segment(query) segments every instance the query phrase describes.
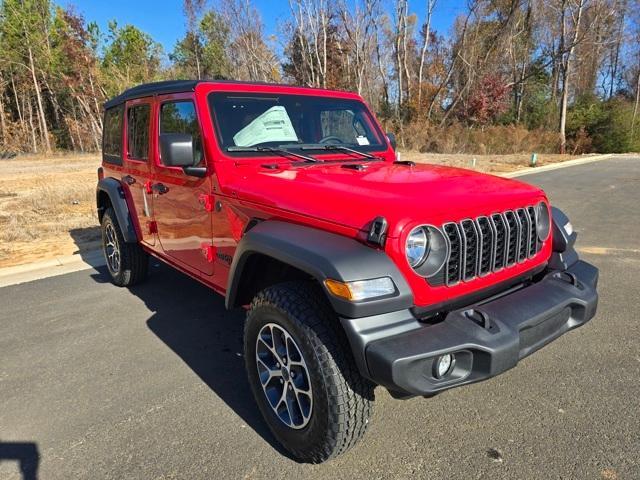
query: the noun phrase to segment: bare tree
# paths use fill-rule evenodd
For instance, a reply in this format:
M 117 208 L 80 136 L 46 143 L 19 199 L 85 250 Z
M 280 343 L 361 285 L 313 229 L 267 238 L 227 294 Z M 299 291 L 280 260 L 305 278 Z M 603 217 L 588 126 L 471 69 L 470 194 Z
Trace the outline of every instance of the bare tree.
M 423 75 L 426 53 L 428 49 L 431 35 L 431 23 L 433 12 L 436 6 L 437 0 L 426 0 L 426 16 L 423 28 L 423 33 L 424 37 L 420 57 L 420 63 L 418 71 L 418 104 L 422 105 L 422 95 Z
M 560 109 L 559 134 L 560 138 L 560 153 L 565 153 L 566 149 L 566 125 L 570 78 L 572 73 L 571 68 L 572 67 L 571 60 L 580 35 L 580 31 L 585 4 L 589 0 L 561 0 L 560 11 L 561 15 L 560 19 L 561 31 L 559 50 L 561 52 L 560 75 L 562 83 L 562 89 Z

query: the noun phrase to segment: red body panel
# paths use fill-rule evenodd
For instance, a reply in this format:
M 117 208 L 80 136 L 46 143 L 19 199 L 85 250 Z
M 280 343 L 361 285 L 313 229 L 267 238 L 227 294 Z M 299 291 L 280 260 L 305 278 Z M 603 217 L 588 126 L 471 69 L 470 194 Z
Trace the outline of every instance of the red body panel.
M 535 204 L 547 198 L 540 189 L 520 182 L 461 169 L 430 165 L 394 165 L 395 154 L 389 144 L 384 151 L 374 153 L 385 160 L 364 163 L 364 171 L 341 168 L 342 163 L 330 163 L 336 159 L 358 160 L 345 154 L 314 155 L 328 163 L 293 165 L 277 155 L 248 158 L 231 157 L 219 148 L 207 99 L 209 92 L 218 91 L 312 95 L 362 100 L 353 93 L 280 86 L 218 83 L 199 83 L 194 93 L 178 95 L 194 99 L 199 118 L 208 174 L 204 180 L 186 176 L 181 170 L 165 167 L 158 161 L 157 128 L 151 129 L 153 160 L 147 167 L 151 182 L 162 182 L 177 191 L 173 201 L 153 195 L 153 219 L 140 216 L 136 191 L 129 189 L 130 207 L 135 207 L 139 230 L 144 230 L 144 221 L 156 221 L 159 234 L 145 235 L 143 244 L 146 249 L 220 292 L 225 292 L 231 260 L 246 223 L 252 218 L 274 218 L 306 225 L 361 240 L 374 217 L 384 216 L 390 225 L 385 250 L 402 272 L 412 289 L 416 306 L 425 306 L 473 292 L 519 275 L 547 261 L 551 253 L 550 237 L 533 258 L 502 271 L 453 286 L 432 287 L 408 265 L 404 252 L 406 237 L 413 227 L 423 224 L 437 225 Z M 105 175 L 121 179 L 124 175 L 141 170 L 125 161 L 123 168 L 104 163 Z M 155 104 L 153 125 L 157 125 L 159 97 L 145 99 Z M 217 208 L 207 209 L 201 195 L 212 195 L 207 200 Z M 198 245 L 208 243 L 212 247 L 208 252 L 198 251 Z M 279 168 L 270 170 L 262 165 L 277 163 Z

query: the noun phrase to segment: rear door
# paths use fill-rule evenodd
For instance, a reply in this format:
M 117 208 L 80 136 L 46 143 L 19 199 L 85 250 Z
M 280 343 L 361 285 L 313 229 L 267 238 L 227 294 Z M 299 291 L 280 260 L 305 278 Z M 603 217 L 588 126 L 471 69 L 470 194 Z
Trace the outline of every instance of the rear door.
M 164 166 L 159 147 L 159 135 L 166 133 L 187 133 L 192 135 L 196 154 L 200 159 L 199 166 L 206 166 L 207 160 L 204 155 L 201 132 L 195 103 L 192 94 L 174 94 L 158 96 L 158 132 L 155 136 L 155 167 L 156 173 L 152 188 L 153 196 L 154 217 L 157 227 L 159 241 L 163 252 L 180 264 L 208 275 L 213 275 L 214 256 L 212 246 L 212 213 L 205 208 L 212 189 L 210 177 L 200 178 L 186 175 L 181 168 Z
M 125 112 L 124 167 L 121 178 L 123 184 L 128 190 L 135 208 L 135 216 L 132 220 L 138 222 L 140 232 L 142 236 L 141 241 L 153 246 L 155 242 L 152 205 L 152 198 L 147 188 L 150 184 L 153 172 L 151 163 L 154 147 L 151 140 L 153 136 L 153 123 L 151 119 L 153 115 L 153 99 L 149 97 L 127 102 Z

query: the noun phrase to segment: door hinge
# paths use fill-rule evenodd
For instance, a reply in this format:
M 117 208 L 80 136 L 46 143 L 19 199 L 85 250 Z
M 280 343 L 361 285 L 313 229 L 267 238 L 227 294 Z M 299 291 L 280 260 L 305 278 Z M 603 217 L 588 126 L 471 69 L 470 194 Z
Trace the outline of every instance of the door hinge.
M 212 263 L 214 262 L 216 255 L 217 249 L 215 246 L 208 244 L 205 243 L 201 244 L 201 250 L 203 255 L 207 260 L 207 262 Z
M 201 194 L 199 197 L 199 201 L 204 207 L 207 212 L 213 212 L 214 208 L 215 202 L 214 196 L 210 194 Z

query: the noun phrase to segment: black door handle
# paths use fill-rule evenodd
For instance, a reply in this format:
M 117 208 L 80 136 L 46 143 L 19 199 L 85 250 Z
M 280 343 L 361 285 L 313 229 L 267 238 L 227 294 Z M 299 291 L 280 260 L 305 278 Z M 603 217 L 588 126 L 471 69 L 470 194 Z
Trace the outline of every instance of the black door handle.
M 127 185 L 133 185 L 135 182 L 136 184 L 136 179 L 130 175 L 127 175 L 121 178 Z
M 170 189 L 163 184 L 161 183 L 157 183 L 152 186 L 152 190 L 160 195 L 167 193 L 169 190 Z

